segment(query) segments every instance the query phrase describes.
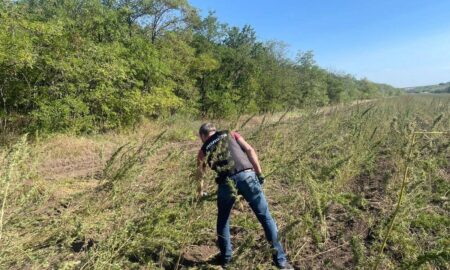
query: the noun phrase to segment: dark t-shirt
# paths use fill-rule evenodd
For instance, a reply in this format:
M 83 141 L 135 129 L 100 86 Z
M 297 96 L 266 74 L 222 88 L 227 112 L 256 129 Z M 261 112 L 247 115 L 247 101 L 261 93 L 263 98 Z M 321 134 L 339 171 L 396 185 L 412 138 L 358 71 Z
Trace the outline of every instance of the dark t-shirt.
M 219 179 L 218 183 L 228 177 L 247 169 L 253 169 L 253 166 L 246 153 L 242 148 L 238 141 L 242 136 L 236 132 L 230 132 L 226 131 L 218 131 L 206 140 L 198 154 L 199 164 L 203 162 L 206 158 L 206 164 L 217 173 L 216 180 Z
M 231 130 L 230 135 L 237 141 L 242 137 L 238 132 L 232 131 Z M 202 150 L 201 148 L 198 153 L 197 159 L 200 161 L 201 161 L 205 158 L 205 154 Z

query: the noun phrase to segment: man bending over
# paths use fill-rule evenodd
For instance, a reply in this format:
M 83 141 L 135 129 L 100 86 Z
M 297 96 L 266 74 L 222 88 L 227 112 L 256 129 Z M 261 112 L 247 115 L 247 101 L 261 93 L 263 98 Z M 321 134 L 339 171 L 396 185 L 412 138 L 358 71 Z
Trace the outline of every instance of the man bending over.
M 279 269 L 294 269 L 288 262 L 282 246 L 278 238 L 277 227 L 269 211 L 268 204 L 263 193 L 261 185 L 264 181 L 260 164 L 256 153 L 252 146 L 245 141 L 243 137 L 236 132 L 222 131 L 217 131 L 213 124 L 209 123 L 205 123 L 200 127 L 199 134 L 201 140 L 203 144 L 198 154 L 198 177 L 200 182 L 198 191 L 200 196 L 203 194 L 203 176 L 207 165 L 216 172 L 216 183 L 218 184 L 217 201 L 218 210 L 217 225 L 217 233 L 221 264 L 225 267 L 231 262 L 232 254 L 232 248 L 230 236 L 230 227 L 229 223 L 230 215 L 236 196 L 236 191 L 243 196 L 250 206 L 263 228 L 265 233 L 266 238 L 274 251 L 273 258 L 274 262 Z

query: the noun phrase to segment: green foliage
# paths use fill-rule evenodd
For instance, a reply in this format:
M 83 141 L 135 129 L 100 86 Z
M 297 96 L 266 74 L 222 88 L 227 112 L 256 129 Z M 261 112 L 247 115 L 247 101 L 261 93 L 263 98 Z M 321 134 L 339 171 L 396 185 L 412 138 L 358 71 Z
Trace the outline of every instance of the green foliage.
M 316 65 L 312 52 L 300 53 L 294 62 L 286 56 L 285 45 L 279 42 L 262 42 L 256 39 L 257 34 L 251 26 L 233 27 L 220 23 L 213 13 L 201 19 L 196 10 L 186 0 L 128 1 L 110 0 L 106 1 L 96 0 L 83 1 L 79 0 L 47 1 L 22 0 L 18 1 L 3 1 L 0 7 L 0 131 L 59 132 L 89 133 L 136 125 L 145 117 L 164 117 L 178 112 L 195 116 L 234 117 L 243 113 L 258 113 L 283 111 L 306 107 L 398 94 L 397 90 L 389 86 L 377 84 L 365 80 L 359 81 L 350 76 L 333 74 Z M 17 115 L 22 117 L 23 121 L 17 121 Z
M 103 177 L 108 180 L 107 184 L 111 185 L 118 181 L 121 181 L 127 178 L 131 178 L 138 174 L 142 166 L 147 160 L 160 146 L 160 140 L 164 137 L 165 131 L 160 134 L 152 141 L 148 138 L 144 138 L 140 145 L 129 145 L 129 143 L 121 146 L 114 152 L 106 163 L 106 165 L 103 171 Z
M 316 65 L 312 51 L 309 51 L 305 53 L 299 53 L 297 57 L 298 67 L 299 70 L 298 91 L 300 91 L 300 96 L 299 94 L 301 104 L 307 106 L 319 106 L 327 104 L 329 99 L 327 95 L 326 73 Z
M 16 190 L 21 184 L 22 178 L 27 176 L 27 171 L 23 169 L 27 166 L 25 164 L 29 155 L 29 150 L 27 141 L 27 137 L 28 136 L 24 135 L 19 142 L 14 145 L 8 154 L 5 158 L 5 162 L 3 170 L 0 173 L 0 183 L 2 187 L 1 191 L 0 218 L 0 241 L 2 241 L 4 222 L 5 224 L 5 215 L 6 209 L 9 205 L 10 196 L 12 192 Z

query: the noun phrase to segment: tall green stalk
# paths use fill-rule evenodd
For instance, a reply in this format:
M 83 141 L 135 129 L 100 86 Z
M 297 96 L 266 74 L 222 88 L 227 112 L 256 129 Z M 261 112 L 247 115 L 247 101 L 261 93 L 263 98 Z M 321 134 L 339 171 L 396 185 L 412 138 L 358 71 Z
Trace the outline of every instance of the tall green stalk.
M 400 209 L 401 203 L 403 198 L 404 190 L 406 186 L 410 169 L 413 147 L 415 143 L 417 134 L 447 134 L 450 132 L 415 132 L 413 131 L 411 136 L 409 140 L 410 146 L 407 157 L 407 162 L 404 170 L 403 175 L 402 183 L 400 188 L 399 195 L 394 213 L 389 225 L 388 230 L 383 240 L 382 246 L 380 248 L 373 270 L 377 270 L 385 247 L 393 228 L 395 219 Z
M 19 143 L 14 146 L 10 153 L 7 157 L 7 163 L 5 167 L 6 169 L 4 175 L 0 175 L 0 180 L 5 186 L 3 193 L 2 200 L 2 205 L 0 211 L 0 241 L 1 241 L 3 234 L 4 213 L 7 206 L 7 200 L 9 193 L 10 186 L 17 168 L 25 158 L 24 158 L 26 150 L 26 143 L 27 135 L 24 135 Z

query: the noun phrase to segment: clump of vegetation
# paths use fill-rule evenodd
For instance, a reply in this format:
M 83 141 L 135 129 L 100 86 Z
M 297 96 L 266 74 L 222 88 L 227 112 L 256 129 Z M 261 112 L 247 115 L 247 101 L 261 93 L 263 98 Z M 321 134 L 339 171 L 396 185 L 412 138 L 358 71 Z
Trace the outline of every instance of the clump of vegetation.
M 0 176 L 0 183 L 2 187 L 1 194 L 0 219 L 0 242 L 2 239 L 4 223 L 8 222 L 5 218 L 5 212 L 9 206 L 10 193 L 14 193 L 20 186 L 20 181 L 27 177 L 27 173 L 23 171 L 26 169 L 25 164 L 28 160 L 28 150 L 27 137 L 23 136 L 21 140 L 15 145 L 9 151 L 4 158 L 3 167 Z M 12 201 L 12 205 L 16 202 Z
M 450 230 L 448 191 L 450 187 L 450 134 L 450 97 L 404 96 L 344 106 L 291 112 L 280 120 L 282 114 L 246 116 L 232 122 L 221 121 L 222 127 L 237 126 L 239 130 L 258 151 L 267 179 L 264 187 L 284 245 L 293 264 L 299 269 L 372 269 L 378 264 L 378 269 L 445 269 L 450 266 L 448 249 Z M 173 136 L 179 127 L 195 136 L 200 122 L 174 118 L 146 130 L 147 125 L 126 132 L 85 137 L 83 142 L 103 147 L 90 147 L 88 154 L 102 161 L 86 163 L 79 159 L 80 149 L 59 143 L 57 138 L 42 139 L 36 142 L 19 141 L 0 155 L 2 181 L 0 202 L 5 204 L 0 249 L 0 268 L 11 269 L 35 268 L 94 269 L 211 269 L 215 252 L 215 227 L 216 213 L 214 180 L 206 184 L 210 196 L 198 201 L 196 196 L 195 159 L 201 143 L 188 136 Z M 235 247 L 235 260 L 232 266 L 237 269 L 271 269 L 271 252 L 258 222 L 246 205 L 237 203 L 232 215 L 232 240 Z M 78 174 L 62 171 L 52 177 L 46 171 L 48 153 L 65 151 L 64 162 L 79 162 Z M 10 183 L 9 195 L 4 197 L 5 179 Z M 12 167 L 15 173 L 13 178 L 4 178 Z M 83 166 L 97 170 L 96 174 L 89 170 L 83 175 Z M 405 182 L 404 173 L 407 165 L 409 171 Z M 112 183 L 112 188 L 105 188 L 105 183 Z M 401 203 L 396 207 L 402 189 Z M 71 152 L 78 154 L 71 161 Z M 414 144 L 410 138 L 415 133 Z

